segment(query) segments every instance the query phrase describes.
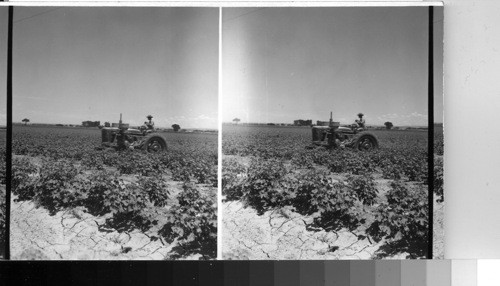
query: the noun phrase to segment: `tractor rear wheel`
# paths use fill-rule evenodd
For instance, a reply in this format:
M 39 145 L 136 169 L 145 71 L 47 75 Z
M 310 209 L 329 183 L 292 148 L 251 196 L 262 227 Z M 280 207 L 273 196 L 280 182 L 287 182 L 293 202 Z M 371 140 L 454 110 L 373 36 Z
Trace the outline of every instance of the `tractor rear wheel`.
M 355 149 L 362 151 L 370 151 L 378 148 L 379 146 L 377 138 L 373 134 L 366 132 L 361 132 L 356 138 L 354 144 Z
M 147 151 L 151 153 L 166 151 L 167 147 L 167 145 L 165 139 L 157 135 L 152 135 L 154 136 L 148 136 L 146 137 L 142 148 Z

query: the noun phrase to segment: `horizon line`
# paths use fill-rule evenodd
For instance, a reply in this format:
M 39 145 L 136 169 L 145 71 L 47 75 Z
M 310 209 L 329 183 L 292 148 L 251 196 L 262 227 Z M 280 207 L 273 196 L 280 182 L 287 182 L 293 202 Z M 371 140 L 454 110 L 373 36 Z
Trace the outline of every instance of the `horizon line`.
M 28 122 L 27 126 L 28 125 L 58 125 L 58 124 L 62 125 L 66 127 L 83 127 L 83 125 L 82 124 L 64 123 L 52 123 L 34 122 Z M 203 129 L 218 130 L 218 128 L 216 127 L 187 127 L 183 128 L 181 125 L 181 129 Z M 158 126 L 154 128 L 170 129 L 174 129 L 170 126 L 171 127 Z M 12 122 L 13 126 L 15 124 L 25 125 L 25 123 L 23 122 Z M 138 126 L 142 126 L 140 125 L 128 125 L 132 127 Z M 1 126 L 8 126 L 6 125 L 0 125 Z M 104 125 L 99 125 L 102 126 Z

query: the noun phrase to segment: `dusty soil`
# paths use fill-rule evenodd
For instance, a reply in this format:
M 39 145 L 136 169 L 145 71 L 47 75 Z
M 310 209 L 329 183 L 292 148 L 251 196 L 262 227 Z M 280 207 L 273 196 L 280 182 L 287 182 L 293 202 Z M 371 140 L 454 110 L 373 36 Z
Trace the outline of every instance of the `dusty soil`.
M 438 203 L 435 201 L 437 197 L 435 195 L 434 202 L 433 220 L 433 259 L 444 259 L 444 235 L 445 237 L 444 228 L 444 214 L 445 206 L 444 202 Z
M 158 241 L 152 241 L 143 233 L 131 233 L 105 232 L 99 230 L 99 225 L 104 224 L 105 217 L 98 218 L 90 215 L 79 209 L 74 209 L 70 211 L 61 211 L 52 216 L 43 208 L 39 208 L 31 201 L 19 202 L 11 201 L 11 251 L 13 259 L 147 259 L 165 259 L 168 249 Z
M 169 245 L 160 240 L 152 241 L 147 234 L 136 231 L 130 232 L 104 231 L 98 227 L 104 224 L 106 216 L 96 217 L 84 212 L 79 208 L 58 212 L 52 216 L 44 208 L 38 207 L 31 201 L 17 202 L 13 199 L 11 203 L 11 257 L 15 260 L 25 260 L 40 259 L 49 260 L 53 259 L 76 260 L 149 260 L 153 259 L 158 260 L 168 259 L 168 252 L 175 246 L 175 242 Z M 199 259 L 194 256 L 184 259 Z
M 256 211 L 249 207 L 245 208 L 241 202 L 235 201 L 223 203 L 223 226 L 222 249 L 223 259 L 232 259 L 237 260 L 248 259 L 252 260 L 267 259 L 283 259 L 287 260 L 310 259 L 371 259 L 374 253 L 384 242 L 373 243 L 367 239 L 358 240 L 357 236 L 363 233 L 354 233 L 347 230 L 342 230 L 338 232 L 310 231 L 306 229 L 306 224 L 312 222 L 312 217 L 306 217 L 289 210 L 268 211 L 259 217 Z M 403 254 L 397 257 L 390 257 L 394 259 L 403 259 L 407 255 Z

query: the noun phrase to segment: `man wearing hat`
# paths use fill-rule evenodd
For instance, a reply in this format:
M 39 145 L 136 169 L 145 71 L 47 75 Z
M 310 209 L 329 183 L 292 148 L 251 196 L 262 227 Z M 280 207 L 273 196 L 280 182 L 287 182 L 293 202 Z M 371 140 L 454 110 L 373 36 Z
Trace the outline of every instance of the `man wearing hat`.
M 365 126 L 365 120 L 363 118 L 364 114 L 363 113 L 359 113 L 356 115 L 360 118 L 354 121 L 357 123 L 357 124 L 359 128 L 363 128 L 364 130 Z
M 149 115 L 147 116 L 148 122 L 145 122 L 146 126 L 147 126 L 148 130 L 154 130 L 154 122 L 152 120 L 153 116 L 151 115 Z

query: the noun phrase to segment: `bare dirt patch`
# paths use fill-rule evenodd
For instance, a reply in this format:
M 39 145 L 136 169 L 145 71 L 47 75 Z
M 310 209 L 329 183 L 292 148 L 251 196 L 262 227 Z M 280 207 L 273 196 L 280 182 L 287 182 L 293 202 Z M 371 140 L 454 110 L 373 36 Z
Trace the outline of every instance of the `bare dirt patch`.
M 102 259 L 110 260 L 123 259 L 165 259 L 169 250 L 168 245 L 164 245 L 159 241 L 151 241 L 147 235 L 140 232 L 120 233 L 116 231 L 102 231 L 99 227 L 105 223 L 105 217 L 95 217 L 84 212 L 80 209 L 74 209 L 70 211 L 61 211 L 52 216 L 44 208 L 37 208 L 35 204 L 29 201 L 19 202 L 11 201 L 11 251 L 13 259 L 78 259 L 89 259 L 93 260 Z
M 222 245 L 223 259 L 245 260 L 276 259 L 294 260 L 305 259 L 372 259 L 374 252 L 385 242 L 374 243 L 366 239 L 358 239 L 359 233 L 354 233 L 347 230 L 342 230 L 338 232 L 314 231 L 307 230 L 306 225 L 312 221 L 312 217 L 306 217 L 285 209 L 267 212 L 259 217 L 256 211 L 249 207 L 245 208 L 241 202 L 234 201 L 223 203 L 223 232 Z M 403 259 L 407 254 L 402 254 L 389 259 Z

